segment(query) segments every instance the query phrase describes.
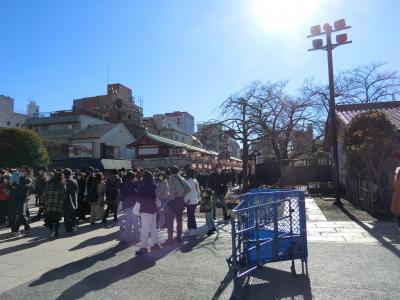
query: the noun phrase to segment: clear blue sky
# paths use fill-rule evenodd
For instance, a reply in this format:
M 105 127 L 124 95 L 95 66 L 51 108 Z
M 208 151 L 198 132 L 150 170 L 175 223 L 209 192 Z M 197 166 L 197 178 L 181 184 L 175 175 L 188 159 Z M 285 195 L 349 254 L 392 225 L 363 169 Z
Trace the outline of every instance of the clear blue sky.
M 213 117 L 213 111 L 225 98 L 253 80 L 290 80 L 290 91 L 295 92 L 305 78 L 313 77 L 324 83 L 327 79 L 325 52 L 306 52 L 312 42 L 306 38 L 310 25 L 346 18 L 347 23 L 354 27 L 347 33 L 354 43 L 336 49 L 334 55 L 335 71 L 375 61 L 386 61 L 389 69 L 400 69 L 400 41 L 398 31 L 400 27 L 400 0 L 293 0 L 292 3 L 302 2 L 302 7 L 288 8 L 281 4 L 286 0 L 161 0 L 157 1 L 111 0 L 74 0 L 54 1 L 2 0 L 0 4 L 0 93 L 15 98 L 17 109 L 25 109 L 28 99 L 37 100 L 42 111 L 69 109 L 73 99 L 106 93 L 107 67 L 110 67 L 109 83 L 119 82 L 131 88 L 135 95 L 143 98 L 145 116 L 176 110 L 185 110 L 193 114 L 197 122 Z

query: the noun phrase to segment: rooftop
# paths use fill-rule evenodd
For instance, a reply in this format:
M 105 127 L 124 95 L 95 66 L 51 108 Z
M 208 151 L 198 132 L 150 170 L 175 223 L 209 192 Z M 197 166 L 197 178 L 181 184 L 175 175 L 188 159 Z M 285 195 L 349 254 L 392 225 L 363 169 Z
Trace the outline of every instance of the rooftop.
M 218 154 L 217 152 L 211 151 L 201 148 L 184 143 L 169 139 L 158 135 L 152 134 L 147 131 L 145 131 L 142 137 L 146 136 L 155 141 L 161 143 L 169 145 L 176 147 L 184 148 L 190 150 L 199 152 L 205 154 L 213 155 L 217 156 Z
M 120 125 L 120 123 L 113 123 L 111 124 L 110 124 L 90 125 L 90 126 L 73 137 L 75 139 L 95 138 L 103 136 L 105 134 L 114 128 Z
M 50 112 L 45 112 L 39 113 L 33 117 L 29 118 L 24 125 L 28 126 L 44 124 L 56 123 L 77 122 L 80 120 L 80 116 L 83 115 L 103 120 L 104 121 L 108 121 L 108 117 L 104 115 L 94 112 L 81 109 L 75 110 L 66 110 Z
M 339 119 L 347 126 L 354 117 L 358 114 L 373 110 L 375 110 L 384 113 L 390 122 L 400 131 L 400 101 L 392 101 L 390 102 L 368 103 L 355 104 L 343 105 L 336 105 L 336 113 Z

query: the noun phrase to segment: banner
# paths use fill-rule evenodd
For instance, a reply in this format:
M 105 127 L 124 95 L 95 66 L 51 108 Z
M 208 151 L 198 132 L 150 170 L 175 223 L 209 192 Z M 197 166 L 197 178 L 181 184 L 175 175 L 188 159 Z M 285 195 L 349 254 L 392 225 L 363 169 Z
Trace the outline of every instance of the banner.
M 93 156 L 93 144 L 91 143 L 75 143 L 69 145 L 69 149 L 68 154 L 69 152 L 69 158 L 88 158 L 88 157 L 92 158 Z

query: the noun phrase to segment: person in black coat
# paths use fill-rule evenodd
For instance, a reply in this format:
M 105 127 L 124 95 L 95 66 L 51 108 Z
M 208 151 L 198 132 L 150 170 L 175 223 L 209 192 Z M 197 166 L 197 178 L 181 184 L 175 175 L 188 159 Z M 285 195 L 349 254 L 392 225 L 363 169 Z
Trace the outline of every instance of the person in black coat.
M 221 205 L 223 210 L 224 220 L 228 220 L 230 218 L 227 213 L 227 208 L 225 200 L 225 196 L 228 190 L 227 179 L 227 178 L 225 174 L 223 174 L 223 170 L 221 165 L 217 165 L 216 170 L 216 172 L 211 175 L 209 181 L 209 187 L 213 192 L 213 218 L 216 219 L 216 205 L 217 201 L 219 201 Z
M 66 181 L 66 189 L 64 205 L 64 222 L 66 234 L 73 234 L 77 229 L 77 219 L 78 199 L 78 195 L 79 187 L 77 181 L 72 177 L 72 173 L 71 169 L 64 169 L 64 174 Z
M 86 216 L 90 210 L 90 206 L 85 200 L 86 183 L 86 179 L 83 172 L 77 172 L 75 176 L 75 180 L 77 181 L 78 185 L 78 200 L 77 219 L 80 220 L 85 221 L 86 217 Z
M 29 219 L 26 214 L 28 207 L 29 196 L 32 188 L 32 182 L 29 177 L 30 171 L 28 167 L 23 167 L 20 172 L 16 171 L 12 173 L 12 182 L 10 192 L 10 204 L 9 208 L 10 212 L 10 222 L 12 234 L 14 236 L 20 236 L 19 227 L 24 224 L 25 234 L 28 234 L 30 230 Z

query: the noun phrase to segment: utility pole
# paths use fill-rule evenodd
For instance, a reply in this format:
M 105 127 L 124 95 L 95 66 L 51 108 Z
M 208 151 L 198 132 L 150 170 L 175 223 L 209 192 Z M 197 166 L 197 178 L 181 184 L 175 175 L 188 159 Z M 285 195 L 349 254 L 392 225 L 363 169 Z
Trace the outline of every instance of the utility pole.
M 332 151 L 334 166 L 333 178 L 335 186 L 335 205 L 341 205 L 340 195 L 339 174 L 339 167 L 337 135 L 337 125 L 335 103 L 335 89 L 334 82 L 333 61 L 333 57 L 332 53 L 333 49 L 341 45 L 348 44 L 352 42 L 347 40 L 347 34 L 340 34 L 336 35 L 336 43 L 332 44 L 332 33 L 352 28 L 350 26 L 346 26 L 345 20 L 343 19 L 334 22 L 334 29 L 328 22 L 323 25 L 323 31 L 321 31 L 321 26 L 319 25 L 312 26 L 310 32 L 312 34 L 306 37 L 311 38 L 324 35 L 326 36 L 326 44 L 324 47 L 322 39 L 314 39 L 312 42 L 313 48 L 307 51 L 323 50 L 327 51 L 329 85 L 329 117 L 330 135 L 332 139 Z

